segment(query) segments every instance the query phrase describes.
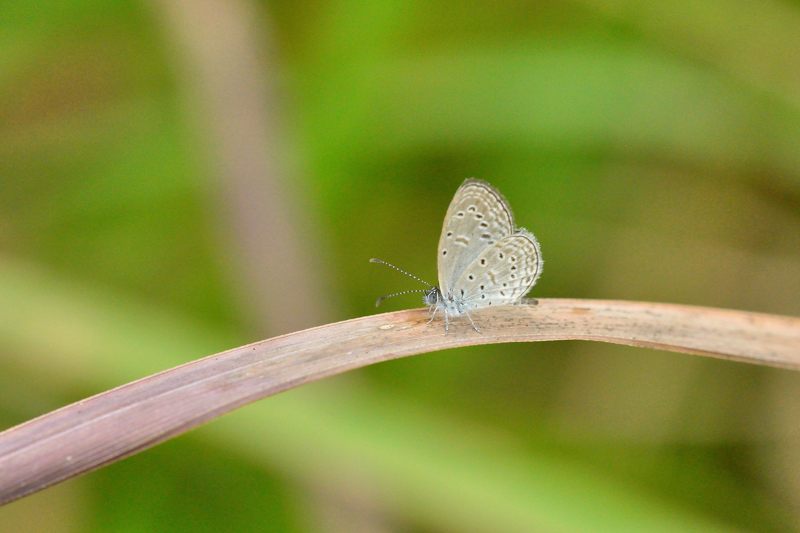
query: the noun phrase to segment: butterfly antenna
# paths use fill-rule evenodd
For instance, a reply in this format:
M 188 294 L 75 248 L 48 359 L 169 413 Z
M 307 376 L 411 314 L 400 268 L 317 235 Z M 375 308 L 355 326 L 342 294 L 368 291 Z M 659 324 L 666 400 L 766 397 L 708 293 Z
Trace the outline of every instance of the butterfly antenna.
M 380 259 L 376 258 L 371 258 L 370 261 L 372 263 L 377 263 L 382 264 L 391 268 L 430 287 L 434 287 L 435 286 L 410 273 L 392 264 Z M 421 292 L 420 290 L 415 292 Z
M 374 306 L 378 307 L 384 300 L 398 296 L 413 293 L 426 292 L 430 289 L 415 289 L 413 290 L 407 290 L 394 293 L 382 296 L 377 299 Z

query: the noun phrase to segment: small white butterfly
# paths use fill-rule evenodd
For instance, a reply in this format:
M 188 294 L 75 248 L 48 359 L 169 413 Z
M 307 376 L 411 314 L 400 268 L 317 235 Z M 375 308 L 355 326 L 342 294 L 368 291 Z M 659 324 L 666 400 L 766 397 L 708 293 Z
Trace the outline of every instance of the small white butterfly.
M 413 292 L 424 292 L 424 303 L 430 307 L 432 321 L 438 311 L 442 309 L 445 319 L 445 332 L 449 327 L 449 317 L 466 314 L 475 330 L 479 331 L 469 314 L 470 310 L 491 306 L 515 304 L 532 288 L 541 274 L 543 263 L 539 244 L 534 235 L 525 229 L 515 228 L 511 209 L 502 195 L 487 182 L 469 178 L 457 190 L 446 214 L 438 248 L 438 288 L 385 261 L 374 258 L 369 261 L 387 265 L 429 286 L 425 289 L 404 291 L 380 297 L 376 302 L 377 307 L 384 299 Z

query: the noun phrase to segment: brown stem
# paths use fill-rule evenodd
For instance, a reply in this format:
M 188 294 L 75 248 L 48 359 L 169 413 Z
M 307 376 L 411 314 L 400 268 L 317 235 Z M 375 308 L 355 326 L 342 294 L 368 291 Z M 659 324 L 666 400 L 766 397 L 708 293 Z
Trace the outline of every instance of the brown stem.
M 800 318 L 718 309 L 657 303 L 566 299 L 543 299 L 536 305 L 505 306 L 472 313 L 482 332 L 476 333 L 466 320 L 456 319 L 446 336 L 439 320 L 429 325 L 426 310 L 418 309 L 364 317 L 288 334 L 212 355 L 83 400 L 0 433 L 0 504 L 6 503 L 67 479 L 134 454 L 250 402 L 326 377 L 378 362 L 450 348 L 482 344 L 560 340 L 592 340 L 675 351 L 800 370 Z

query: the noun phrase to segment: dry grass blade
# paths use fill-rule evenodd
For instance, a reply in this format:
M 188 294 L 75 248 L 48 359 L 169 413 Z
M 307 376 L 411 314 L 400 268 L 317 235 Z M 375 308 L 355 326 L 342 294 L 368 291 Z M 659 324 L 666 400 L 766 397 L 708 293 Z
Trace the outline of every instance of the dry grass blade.
M 243 405 L 311 381 L 381 361 L 461 346 L 496 343 L 556 340 L 593 340 L 697 354 L 800 370 L 800 318 L 678 305 L 617 301 L 546 299 L 535 305 L 508 306 L 482 310 L 472 314 L 482 333 L 474 332 L 466 319 L 454 322 L 447 336 L 438 320 L 428 326 L 426 310 L 411 310 L 364 317 L 289 334 L 216 354 L 94 396 L 0 433 L 0 505 L 138 452 Z

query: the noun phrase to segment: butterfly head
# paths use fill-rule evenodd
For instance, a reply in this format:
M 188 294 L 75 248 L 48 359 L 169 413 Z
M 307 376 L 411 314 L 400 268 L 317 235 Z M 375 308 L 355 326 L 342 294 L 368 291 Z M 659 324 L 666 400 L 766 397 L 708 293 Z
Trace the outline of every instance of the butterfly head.
M 433 285 L 431 288 L 425 291 L 423 299 L 424 304 L 430 307 L 434 307 L 440 304 L 443 300 L 441 292 L 439 288 Z

